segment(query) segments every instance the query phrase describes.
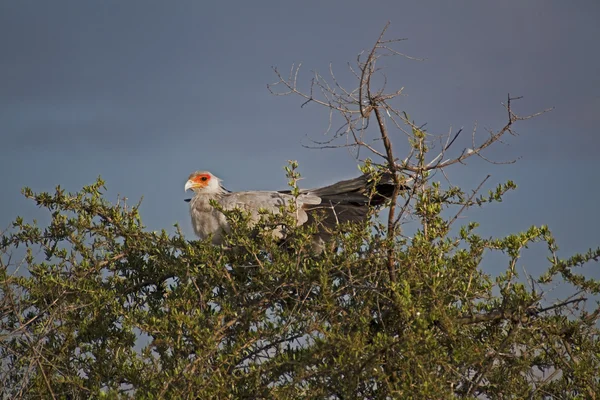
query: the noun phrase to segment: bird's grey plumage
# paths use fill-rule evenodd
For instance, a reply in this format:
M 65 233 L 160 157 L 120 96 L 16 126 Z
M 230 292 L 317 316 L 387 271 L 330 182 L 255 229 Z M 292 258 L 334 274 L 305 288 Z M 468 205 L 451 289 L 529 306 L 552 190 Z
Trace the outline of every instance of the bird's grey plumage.
M 290 191 L 262 191 L 228 192 L 222 186 L 219 179 L 207 171 L 199 171 L 190 175 L 185 188 L 194 190 L 195 195 L 190 202 L 190 212 L 194 231 L 202 240 L 212 235 L 212 243 L 220 245 L 223 241 L 223 234 L 231 229 L 225 216 L 209 203 L 214 199 L 224 210 L 241 209 L 249 212 L 252 224 L 258 222 L 261 217 L 260 211 L 265 210 L 276 214 L 280 212 L 280 207 L 295 201 L 297 205 L 296 219 L 298 225 L 319 221 L 319 232 L 315 240 L 315 250 L 319 252 L 330 237 L 331 232 L 337 224 L 352 221 L 363 221 L 367 218 L 369 206 L 380 206 L 391 196 L 394 186 L 390 174 L 384 174 L 379 182 L 375 184 L 368 175 L 336 183 L 325 187 L 305 190 L 301 190 L 299 195 L 296 199 Z M 281 239 L 283 233 L 276 229 L 273 234 Z
M 216 200 L 224 210 L 232 210 L 237 208 L 249 212 L 251 223 L 257 223 L 261 217 L 260 211 L 265 210 L 272 213 L 279 214 L 281 205 L 287 205 L 295 200 L 293 196 L 276 192 L 259 191 L 227 193 L 222 195 L 206 195 L 198 194 L 191 200 L 190 209 L 194 231 L 202 240 L 212 234 L 212 243 L 221 245 L 223 238 L 223 234 L 230 231 L 229 224 L 224 214 L 210 205 L 210 199 Z M 297 199 L 298 210 L 296 214 L 298 226 L 308 222 L 308 216 L 306 210 L 307 206 L 320 204 L 321 199 L 312 195 L 302 194 Z M 274 233 L 277 237 L 281 237 L 280 229 L 275 229 Z

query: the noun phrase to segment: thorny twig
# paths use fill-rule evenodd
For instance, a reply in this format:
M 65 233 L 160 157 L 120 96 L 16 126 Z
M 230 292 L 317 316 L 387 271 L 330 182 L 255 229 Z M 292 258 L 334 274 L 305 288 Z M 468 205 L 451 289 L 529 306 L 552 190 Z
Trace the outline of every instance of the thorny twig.
M 330 132 L 333 121 L 333 112 L 339 113 L 343 122 L 332 138 L 326 141 L 313 141 L 314 146 L 304 146 L 311 148 L 346 148 L 354 151 L 358 160 L 362 147 L 382 161 L 380 165 L 384 165 L 393 177 L 395 188 L 390 200 L 390 208 L 387 224 L 387 234 L 390 241 L 387 266 L 390 280 L 395 281 L 397 265 L 394 255 L 393 240 L 399 232 L 397 228 L 406 214 L 415 196 L 431 177 L 427 172 L 441 171 L 446 176 L 445 168 L 465 161 L 475 155 L 494 164 L 505 163 L 491 161 L 481 153 L 508 133 L 514 135 L 513 126 L 515 122 L 533 118 L 551 110 L 547 109 L 541 112 L 522 117 L 516 114 L 512 108 L 512 102 L 521 98 L 508 96 L 505 106 L 508 116 L 508 122 L 498 131 L 492 131 L 484 141 L 478 144 L 476 139 L 477 125 L 473 128 L 471 136 L 471 147 L 463 149 L 457 156 L 447 158 L 446 153 L 456 146 L 463 132 L 462 128 L 455 133 L 450 132 L 439 137 L 441 145 L 441 151 L 428 161 L 424 160 L 425 152 L 433 147 L 431 135 L 424 130 L 424 125 L 420 126 L 411 121 L 406 113 L 391 106 L 390 101 L 401 95 L 404 88 L 396 91 L 384 92 L 387 81 L 385 74 L 381 74 L 383 81 L 376 86 L 374 76 L 382 70 L 375 65 L 381 57 L 398 55 L 411 59 L 416 59 L 397 51 L 389 46 L 399 41 L 383 39 L 389 27 L 387 22 L 371 49 L 358 55 L 355 66 L 349 65 L 350 72 L 358 82 L 356 89 L 348 90 L 336 77 L 331 64 L 329 66 L 331 85 L 318 73 L 313 74 L 308 92 L 301 90 L 298 85 L 300 65 L 293 66 L 287 79 L 274 68 L 278 81 L 268 87 L 271 93 L 278 95 L 296 94 L 305 99 L 303 106 L 311 102 L 329 108 L 329 121 L 326 133 Z M 411 145 L 408 156 L 401 161 L 395 155 L 391 138 L 392 133 L 387 125 L 387 121 L 391 121 L 390 127 L 405 133 L 410 140 L 414 140 L 416 132 L 424 138 L 418 148 Z M 398 211 L 397 202 L 400 190 L 407 177 L 414 182 L 405 202 Z M 376 121 L 377 137 L 368 140 L 367 132 L 372 115 Z M 334 144 L 334 140 L 344 137 L 346 144 Z M 471 203 L 468 199 L 453 220 Z M 274 91 L 278 84 L 286 89 L 281 92 Z M 479 191 L 486 178 L 474 193 Z

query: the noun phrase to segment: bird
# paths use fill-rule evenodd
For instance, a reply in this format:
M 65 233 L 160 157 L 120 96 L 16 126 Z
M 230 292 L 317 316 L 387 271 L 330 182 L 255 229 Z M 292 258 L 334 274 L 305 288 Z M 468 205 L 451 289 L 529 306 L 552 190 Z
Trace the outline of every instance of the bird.
M 318 222 L 318 229 L 313 239 L 313 250 L 317 253 L 321 253 L 329 240 L 336 225 L 350 221 L 361 222 L 368 218 L 369 206 L 376 207 L 384 205 L 392 196 L 395 186 L 392 173 L 383 173 L 376 182 L 372 174 L 364 174 L 356 178 L 338 182 L 328 186 L 311 189 L 300 189 L 296 197 L 291 190 L 269 191 L 253 191 L 231 192 L 222 185 L 222 180 L 208 171 L 195 171 L 189 175 L 184 187 L 184 191 L 193 190 L 194 196 L 189 201 L 192 226 L 195 234 L 202 240 L 209 238 L 214 245 L 224 244 L 225 235 L 230 231 L 230 225 L 226 217 L 219 208 L 226 210 L 240 209 L 249 213 L 251 226 L 260 221 L 262 209 L 279 215 L 281 207 L 295 202 L 297 208 L 294 215 L 297 225 Z M 278 239 L 285 239 L 282 229 L 275 228 L 272 234 Z M 210 202 L 214 201 L 220 206 L 216 209 Z M 402 185 L 399 189 L 406 190 L 406 186 Z

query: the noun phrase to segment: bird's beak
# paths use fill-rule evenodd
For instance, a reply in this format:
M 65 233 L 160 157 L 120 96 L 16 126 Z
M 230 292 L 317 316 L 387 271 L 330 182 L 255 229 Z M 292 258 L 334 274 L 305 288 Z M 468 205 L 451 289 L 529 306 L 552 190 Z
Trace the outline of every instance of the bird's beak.
M 184 190 L 185 191 L 191 190 L 191 189 L 195 187 L 195 183 L 192 180 L 188 180 L 185 185 Z

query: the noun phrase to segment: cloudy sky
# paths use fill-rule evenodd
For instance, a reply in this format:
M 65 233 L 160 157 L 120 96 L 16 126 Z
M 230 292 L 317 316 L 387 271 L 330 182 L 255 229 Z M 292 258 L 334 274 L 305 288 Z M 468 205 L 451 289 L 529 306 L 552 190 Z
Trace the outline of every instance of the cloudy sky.
M 289 158 L 299 160 L 305 187 L 325 184 L 357 175 L 356 160 L 345 150 L 308 150 L 301 145 L 326 138 L 327 112 L 313 105 L 300 109 L 300 98 L 271 96 L 265 85 L 276 80 L 271 66 L 287 71 L 293 63 L 303 62 L 300 82 L 308 83 L 311 69 L 326 73 L 330 62 L 343 80 L 348 76 L 345 64 L 373 43 L 386 21 L 392 22 L 387 36 L 407 38 L 396 49 L 424 60 L 386 59 L 389 88 L 406 88 L 398 106 L 435 135 L 464 127 L 469 131 L 477 121 L 482 136 L 485 128 L 499 129 L 507 118 L 501 104 L 508 94 L 525 97 L 513 107 L 522 115 L 553 107 L 555 111 L 517 125 L 518 136 L 511 137 L 485 154 L 498 162 L 520 158 L 513 165 L 491 165 L 474 161 L 447 171 L 452 182 L 473 190 L 487 174 L 492 174 L 486 189 L 509 178 L 520 187 L 501 204 L 465 213 L 465 219 L 482 221 L 481 234 L 487 236 L 526 230 L 531 224 L 548 224 L 557 236 L 563 256 L 599 245 L 597 152 L 600 145 L 600 58 L 597 41 L 600 36 L 600 3 L 596 1 L 417 1 L 255 1 L 251 2 L 159 1 L 21 1 L 0 1 L 0 166 L 2 173 L 0 225 L 5 228 L 16 215 L 32 218 L 41 216 L 39 210 L 20 195 L 20 188 L 27 185 L 37 191 L 52 190 L 58 184 L 74 192 L 100 175 L 107 181 L 107 197 L 114 200 L 118 193 L 136 201 L 143 196 L 142 217 L 149 229 L 171 229 L 177 221 L 192 238 L 183 186 L 189 173 L 200 168 L 212 171 L 232 190 L 285 188 L 283 168 Z M 401 133 L 393 133 L 397 155 L 406 154 L 407 143 Z M 470 146 L 466 135 L 459 147 Z M 595 266 L 587 272 L 599 275 Z M 534 270 L 542 265 L 527 265 Z

